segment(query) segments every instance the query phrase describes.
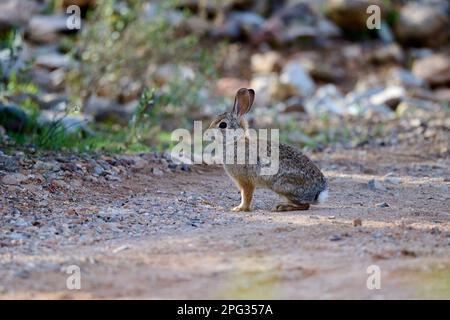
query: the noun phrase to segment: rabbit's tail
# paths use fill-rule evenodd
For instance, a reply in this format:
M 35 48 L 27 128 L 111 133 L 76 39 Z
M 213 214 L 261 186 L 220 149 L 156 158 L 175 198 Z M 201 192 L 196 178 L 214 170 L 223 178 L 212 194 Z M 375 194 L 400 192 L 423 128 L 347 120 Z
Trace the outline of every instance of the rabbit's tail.
M 327 201 L 329 195 L 328 190 L 329 189 L 326 189 L 322 191 L 317 195 L 317 203 L 322 203 L 326 202 L 326 199 Z

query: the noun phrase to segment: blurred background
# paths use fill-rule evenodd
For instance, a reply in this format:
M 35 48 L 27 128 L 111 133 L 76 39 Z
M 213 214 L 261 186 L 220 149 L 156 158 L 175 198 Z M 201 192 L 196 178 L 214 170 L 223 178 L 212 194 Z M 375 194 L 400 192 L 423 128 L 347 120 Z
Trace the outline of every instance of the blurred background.
M 2 0 L 0 4 L 0 139 L 2 148 L 46 149 L 75 151 L 136 152 L 168 149 L 171 145 L 170 132 L 179 127 L 192 128 L 193 120 L 205 120 L 205 125 L 214 116 L 230 108 L 236 91 L 241 87 L 250 87 L 256 90 L 255 106 L 249 116 L 252 127 L 279 127 L 283 141 L 312 151 L 336 148 L 395 146 L 439 157 L 450 155 L 450 21 L 450 6 L 447 0 L 390 1 L 338 0 L 301 1 L 213 0 L 146 1 L 132 0 Z M 369 30 L 366 22 L 372 14 L 366 8 L 373 3 L 381 9 L 380 28 Z M 75 4 L 80 8 L 80 22 L 76 11 L 66 9 Z

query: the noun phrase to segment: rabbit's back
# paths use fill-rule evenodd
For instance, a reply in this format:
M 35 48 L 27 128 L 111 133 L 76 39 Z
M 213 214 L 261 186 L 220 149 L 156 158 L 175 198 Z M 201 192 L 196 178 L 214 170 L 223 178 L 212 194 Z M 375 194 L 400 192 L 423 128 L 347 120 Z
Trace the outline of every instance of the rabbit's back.
M 305 155 L 298 149 L 288 145 L 279 144 L 279 171 L 274 175 L 270 176 L 261 176 L 269 188 L 295 202 L 308 203 L 316 203 L 321 192 L 327 190 L 327 181 L 320 169 Z
M 262 157 L 258 156 L 255 164 L 249 163 L 248 149 L 246 153 L 246 160 L 244 164 L 233 163 L 224 165 L 226 171 L 235 181 L 246 181 L 250 182 L 256 186 L 261 186 L 269 188 L 281 195 L 295 202 L 310 203 L 316 203 L 321 192 L 327 190 L 327 183 L 326 179 L 319 168 L 305 155 L 298 149 L 285 144 L 278 144 L 278 158 L 271 159 L 271 144 L 268 142 L 266 157 L 272 161 L 278 160 L 278 170 L 273 174 L 262 174 L 262 168 L 269 165 L 261 161 Z

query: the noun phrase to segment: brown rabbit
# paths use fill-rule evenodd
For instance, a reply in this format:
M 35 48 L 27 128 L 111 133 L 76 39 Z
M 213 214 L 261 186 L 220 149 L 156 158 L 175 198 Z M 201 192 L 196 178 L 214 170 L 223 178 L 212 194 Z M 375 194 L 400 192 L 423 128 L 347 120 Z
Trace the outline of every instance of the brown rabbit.
M 235 182 L 241 192 L 241 204 L 233 209 L 233 211 L 251 211 L 251 205 L 253 194 L 255 187 L 265 187 L 270 189 L 287 199 L 287 203 L 277 205 L 275 211 L 308 210 L 311 204 L 321 203 L 325 201 L 328 195 L 327 184 L 326 179 L 320 170 L 309 158 L 296 148 L 283 144 L 277 144 L 279 151 L 279 163 L 278 172 L 272 175 L 261 175 L 262 164 L 259 159 L 254 165 L 248 162 L 248 148 L 246 148 L 246 162 L 238 165 L 236 161 L 232 164 L 224 164 L 225 171 Z M 232 111 L 220 115 L 211 123 L 210 128 L 218 128 L 224 135 L 231 130 L 228 129 L 243 129 L 245 142 L 249 144 L 248 123 L 244 118 L 244 114 L 248 113 L 254 101 L 255 93 L 252 89 L 241 88 L 237 93 Z M 274 142 L 268 142 L 268 147 Z

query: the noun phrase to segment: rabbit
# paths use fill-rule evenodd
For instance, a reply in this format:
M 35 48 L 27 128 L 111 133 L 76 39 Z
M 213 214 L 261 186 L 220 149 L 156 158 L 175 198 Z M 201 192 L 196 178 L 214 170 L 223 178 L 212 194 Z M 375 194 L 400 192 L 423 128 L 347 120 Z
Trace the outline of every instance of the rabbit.
M 226 172 L 236 184 L 241 193 L 241 203 L 231 210 L 236 211 L 251 211 L 251 205 L 254 191 L 256 187 L 267 187 L 288 200 L 286 203 L 278 204 L 273 210 L 278 211 L 308 210 L 311 204 L 323 203 L 328 198 L 328 188 L 327 181 L 320 169 L 305 155 L 294 147 L 284 144 L 278 144 L 279 150 L 279 162 L 278 173 L 271 175 L 260 175 L 262 164 L 259 157 L 255 164 L 248 163 L 248 148 L 246 148 L 247 161 L 242 164 L 235 162 L 231 164 L 224 163 L 224 168 Z M 212 122 L 209 128 L 218 130 L 225 135 L 229 129 L 243 129 L 245 142 L 248 143 L 250 138 L 248 134 L 248 124 L 243 116 L 250 111 L 256 94 L 253 89 L 240 88 L 236 95 L 232 111 L 217 116 Z M 238 143 L 233 139 L 234 144 Z

